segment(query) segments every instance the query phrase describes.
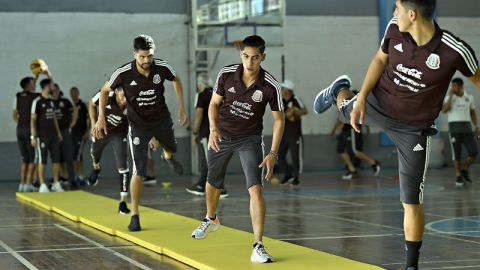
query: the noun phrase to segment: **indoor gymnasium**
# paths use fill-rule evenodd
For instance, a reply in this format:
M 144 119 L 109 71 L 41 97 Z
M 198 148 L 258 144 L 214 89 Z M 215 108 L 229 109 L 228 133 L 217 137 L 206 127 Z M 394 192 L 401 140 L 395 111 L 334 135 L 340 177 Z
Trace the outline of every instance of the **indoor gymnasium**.
M 0 0 L 1 81 L 3 89 L 0 137 L 0 215 L 0 269 L 159 269 L 244 270 L 248 269 L 357 270 L 480 269 L 480 168 L 478 159 L 480 80 L 478 56 L 480 51 L 480 20 L 477 0 L 425 0 L 136 0 L 85 1 L 61 0 Z

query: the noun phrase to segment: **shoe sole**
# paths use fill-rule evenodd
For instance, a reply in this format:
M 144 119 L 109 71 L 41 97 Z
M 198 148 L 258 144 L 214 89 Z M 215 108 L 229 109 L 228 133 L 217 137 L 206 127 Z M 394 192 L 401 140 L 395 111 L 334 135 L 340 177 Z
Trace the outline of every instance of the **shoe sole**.
M 198 191 L 191 190 L 187 188 L 186 191 L 191 194 L 201 196 L 205 195 L 204 191 L 203 193 Z
M 119 209 L 119 214 L 124 215 L 131 213 L 129 212 L 131 211 L 125 212 L 124 212 L 120 210 Z
M 143 181 L 143 185 L 149 186 L 153 186 L 157 184 L 157 180 L 151 180 L 149 181 Z
M 319 92 L 316 96 L 314 100 L 314 112 L 317 114 L 321 114 L 323 112 L 317 112 L 315 109 L 316 106 L 315 105 L 317 103 L 317 99 L 326 91 L 332 87 L 336 82 L 342 79 L 344 79 L 348 80 L 348 81 L 351 86 L 351 80 L 349 76 L 347 75 L 342 75 L 338 77 L 328 86 L 328 87 Z
M 291 178 L 286 181 L 287 182 L 281 183 L 281 185 L 286 186 L 292 183 L 294 180 L 295 179 Z
M 193 234 L 190 236 L 194 239 L 201 240 L 206 238 L 209 233 L 214 232 L 220 229 L 220 226 L 216 227 L 218 228 L 212 230 L 207 233 L 202 237 L 196 237 L 195 234 Z
M 91 185 L 90 181 L 86 180 L 88 181 L 86 181 L 89 186 L 96 186 L 98 183 L 99 182 L 98 179 L 92 184 Z
M 222 198 L 228 198 L 229 196 L 229 194 L 222 194 L 224 195 L 220 195 L 220 198 L 224 199 Z
M 251 262 L 256 263 L 273 263 L 274 261 L 275 260 L 267 259 L 267 261 L 263 262 L 264 261 L 259 261 L 251 259 Z

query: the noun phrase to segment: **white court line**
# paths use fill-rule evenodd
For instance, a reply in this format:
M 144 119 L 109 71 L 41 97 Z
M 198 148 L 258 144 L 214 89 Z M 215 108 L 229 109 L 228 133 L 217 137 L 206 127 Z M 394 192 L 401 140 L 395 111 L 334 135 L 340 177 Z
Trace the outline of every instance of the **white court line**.
M 441 261 L 443 260 L 435 261 L 421 261 L 421 264 L 426 264 L 443 263 L 452 263 L 467 262 L 471 262 L 480 261 L 480 259 L 468 259 L 464 260 L 447 260 Z M 380 264 L 383 265 L 387 266 L 390 265 L 403 265 L 406 263 L 404 262 L 397 262 L 399 263 L 394 263 Z
M 469 266 L 455 266 L 439 267 L 431 268 L 427 268 L 424 270 L 428 270 L 443 269 L 461 269 L 472 268 L 479 269 L 480 267 L 480 265 L 471 265 Z
M 361 235 L 341 236 L 330 236 L 312 237 L 294 238 L 290 238 L 276 239 L 279 240 L 286 241 L 305 240 L 313 240 L 332 239 L 336 239 L 355 238 L 365 238 L 378 237 L 397 236 L 403 236 L 403 234 L 380 234 L 376 235 Z
M 39 270 L 27 260 L 19 254 L 16 252 L 2 241 L 0 239 L 0 246 L 2 246 L 5 250 L 19 261 L 26 267 L 31 270 Z
M 153 270 L 150 268 L 142 264 L 141 263 L 113 250 L 102 245 L 86 237 L 65 227 L 60 224 L 55 224 L 56 227 L 78 237 L 79 238 L 92 244 L 98 247 L 103 250 L 111 252 L 114 255 L 144 270 Z
M 63 248 L 43 249 L 38 249 L 15 251 L 18 253 L 25 253 L 44 252 L 63 251 L 72 251 L 85 250 L 104 249 L 100 247 L 79 247 L 77 248 Z M 133 247 L 138 247 L 134 245 L 130 245 L 128 246 L 111 246 L 108 248 L 113 249 L 129 249 Z M 0 254 L 3 254 L 8 253 L 10 252 L 0 252 Z

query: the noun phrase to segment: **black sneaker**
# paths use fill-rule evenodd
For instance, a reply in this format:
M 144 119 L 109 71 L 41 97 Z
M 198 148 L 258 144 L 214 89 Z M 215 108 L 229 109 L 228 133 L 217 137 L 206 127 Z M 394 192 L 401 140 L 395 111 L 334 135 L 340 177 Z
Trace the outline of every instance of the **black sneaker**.
M 167 163 L 170 168 L 178 175 L 182 175 L 183 173 L 183 168 L 181 164 L 172 156 L 170 160 L 169 158 L 168 160 L 163 157 L 163 154 L 162 157 Z
M 294 179 L 291 183 L 290 186 L 297 187 L 300 185 L 300 181 L 298 179 Z
M 132 217 L 131 215 L 131 220 L 129 225 L 128 226 L 129 231 L 141 231 L 141 228 L 139 219 L 139 215 L 133 215 Z
M 357 171 L 350 172 L 352 171 L 347 171 L 342 177 L 343 180 L 351 180 L 352 178 L 356 176 L 357 172 Z
M 191 194 L 196 195 L 202 196 L 205 195 L 205 189 L 204 187 L 200 185 L 195 184 L 188 188 L 186 188 L 186 191 Z
M 410 267 L 406 268 L 406 270 L 418 270 L 418 268 L 414 267 Z
M 143 180 L 143 184 L 147 186 L 152 186 L 156 185 L 157 181 L 155 177 L 153 176 L 146 176 Z
M 78 190 L 79 188 L 78 183 L 77 185 L 77 181 L 73 180 L 72 180 L 69 182 L 70 186 L 70 190 Z
M 94 169 L 91 173 L 87 181 L 88 185 L 92 186 L 96 186 L 98 183 L 98 178 L 99 174 L 101 171 L 101 169 Z
M 293 183 L 295 179 L 292 177 L 290 176 L 286 177 L 288 176 L 284 177 L 284 181 L 283 179 L 280 183 L 282 185 L 288 185 L 292 183 L 292 181 Z
M 456 186 L 459 187 L 465 186 L 465 183 L 462 177 L 463 176 L 457 176 L 455 183 Z
M 461 174 L 464 180 L 470 183 L 472 183 L 472 181 L 470 177 L 469 176 L 469 172 L 466 170 L 461 170 Z
M 220 198 L 227 198 L 229 195 L 226 189 L 222 189 L 220 194 Z
M 126 214 L 130 213 L 130 209 L 127 207 L 127 203 L 125 201 L 121 201 L 119 204 L 119 213 L 122 214 Z
M 381 168 L 379 162 L 375 160 L 375 162 L 372 166 L 371 164 L 371 167 L 373 171 L 375 176 L 377 176 L 380 172 Z

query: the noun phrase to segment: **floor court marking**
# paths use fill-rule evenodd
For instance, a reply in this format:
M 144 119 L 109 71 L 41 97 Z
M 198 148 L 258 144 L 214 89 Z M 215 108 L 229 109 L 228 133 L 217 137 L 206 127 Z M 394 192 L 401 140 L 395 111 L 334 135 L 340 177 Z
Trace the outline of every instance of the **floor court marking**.
M 14 257 L 26 267 L 31 270 L 39 270 L 27 260 L 11 248 L 2 241 L 0 239 L 0 246 L 1 246 L 10 254 Z
M 108 248 L 97 242 L 91 239 L 72 230 L 65 227 L 60 224 L 55 224 L 56 227 L 69 233 L 100 248 L 101 249 L 110 252 L 114 255 L 136 266 L 141 269 L 146 270 L 152 270 L 152 269 L 135 260 L 131 259 L 131 258 L 124 255 L 115 251 L 115 250 Z
M 399 236 L 403 236 L 403 234 L 380 234 L 376 235 L 361 235 L 341 236 L 327 236 L 313 237 L 293 238 L 289 238 L 279 239 L 277 240 L 288 241 L 307 240 L 313 240 L 332 239 L 339 239 L 358 238 L 367 238 L 382 237 Z
M 468 266 L 453 266 L 441 267 L 427 268 L 424 270 L 429 270 L 446 269 L 461 269 L 474 268 L 478 269 L 480 266 L 480 265 L 472 265 Z
M 104 249 L 100 247 L 79 247 L 77 248 L 61 248 L 47 249 L 43 249 L 23 250 L 18 250 L 14 252 L 21 253 L 26 253 L 45 252 L 64 251 L 70 251 L 87 250 Z M 105 246 L 106 248 L 115 249 L 129 249 L 134 248 L 139 246 L 132 245 L 128 245 L 130 246 Z M 10 252 L 6 251 L 4 252 L 0 252 L 0 254 L 5 254 Z
M 464 260 L 443 260 L 435 261 L 421 261 L 421 264 L 426 264 L 443 263 L 450 263 L 467 262 L 473 262 L 480 261 L 480 259 L 468 259 Z M 404 262 L 398 262 L 396 263 L 387 263 L 381 264 L 385 266 L 392 265 L 403 265 L 406 263 Z

